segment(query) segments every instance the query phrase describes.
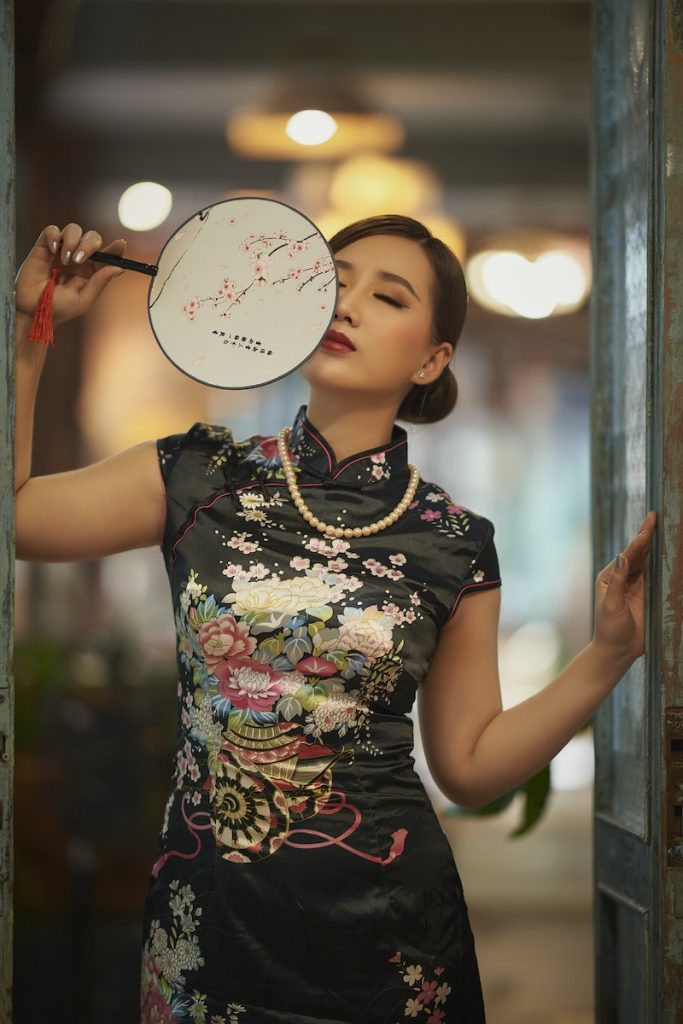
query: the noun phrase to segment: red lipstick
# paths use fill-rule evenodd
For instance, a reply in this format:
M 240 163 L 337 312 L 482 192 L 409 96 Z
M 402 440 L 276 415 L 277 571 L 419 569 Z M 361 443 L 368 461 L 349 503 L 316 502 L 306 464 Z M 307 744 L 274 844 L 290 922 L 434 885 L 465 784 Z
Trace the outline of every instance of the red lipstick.
M 332 343 L 329 347 L 334 347 L 345 346 L 352 350 L 355 350 L 355 346 L 347 336 L 341 332 L 331 329 L 327 331 L 323 344 L 324 345 L 328 342 Z

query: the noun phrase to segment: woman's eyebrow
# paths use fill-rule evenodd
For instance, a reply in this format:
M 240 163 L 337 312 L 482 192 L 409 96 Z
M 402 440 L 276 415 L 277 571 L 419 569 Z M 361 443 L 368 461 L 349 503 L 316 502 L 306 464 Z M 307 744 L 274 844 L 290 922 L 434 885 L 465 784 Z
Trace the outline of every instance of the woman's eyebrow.
M 408 280 L 398 275 L 385 271 L 377 271 L 377 276 L 383 280 L 392 281 L 403 285 L 413 294 L 418 301 L 421 301 L 414 289 Z M 339 269 L 352 270 L 354 265 L 345 260 L 335 259 L 334 262 Z

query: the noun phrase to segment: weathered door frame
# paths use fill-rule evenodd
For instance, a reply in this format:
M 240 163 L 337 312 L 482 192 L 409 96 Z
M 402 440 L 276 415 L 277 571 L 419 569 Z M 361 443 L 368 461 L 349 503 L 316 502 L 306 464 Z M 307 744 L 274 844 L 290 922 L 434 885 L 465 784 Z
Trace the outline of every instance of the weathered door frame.
M 0 11 L 0 297 L 2 306 L 3 338 L 0 348 L 0 1024 L 12 1024 L 13 909 L 13 840 L 12 819 L 14 774 L 13 739 L 13 681 L 12 677 L 14 626 L 14 382 L 15 369 L 14 345 L 15 209 L 14 174 L 15 162 L 14 107 L 14 0 L 3 0 Z
M 681 522 L 683 487 L 683 344 L 683 0 L 595 0 L 593 11 L 593 91 L 591 175 L 594 280 L 591 298 L 592 520 L 595 573 L 622 548 L 651 507 L 659 516 L 647 574 L 645 658 L 638 660 L 595 716 L 596 774 L 594 818 L 595 949 L 596 1020 L 601 1024 L 683 1024 L 683 681 Z

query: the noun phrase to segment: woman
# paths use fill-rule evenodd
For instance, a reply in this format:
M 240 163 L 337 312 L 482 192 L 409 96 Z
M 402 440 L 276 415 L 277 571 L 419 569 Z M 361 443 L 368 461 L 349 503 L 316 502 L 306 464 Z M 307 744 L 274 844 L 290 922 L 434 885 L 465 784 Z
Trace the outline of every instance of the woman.
M 90 559 L 133 548 L 159 544 L 169 573 L 178 639 L 179 740 L 177 762 L 146 903 L 142 976 L 142 1021 L 386 1024 L 416 1018 L 430 1023 L 481 1024 L 485 1019 L 477 962 L 462 886 L 447 840 L 414 767 L 411 710 L 416 693 L 424 748 L 431 771 L 444 794 L 462 806 L 480 807 L 519 785 L 548 763 L 588 719 L 643 650 L 644 566 L 656 520 L 652 511 L 620 557 L 601 570 L 595 583 L 595 629 L 591 641 L 542 692 L 503 712 L 496 653 L 501 586 L 491 520 L 455 503 L 439 485 L 422 480 L 407 460 L 407 434 L 395 421 L 436 422 L 453 408 L 457 391 L 449 365 L 463 323 L 467 299 L 462 269 L 449 249 L 411 218 L 385 216 L 357 222 L 330 239 L 341 281 L 332 335 L 300 369 L 310 386 L 310 398 L 280 434 L 236 441 L 229 429 L 198 422 L 189 431 L 138 445 L 88 468 L 31 478 L 32 410 L 46 348 L 27 341 L 30 320 L 54 264 L 62 268 L 53 297 L 56 324 L 85 313 L 117 271 L 87 262 L 103 239 L 75 224 L 44 229 L 17 277 L 16 505 L 18 558 L 36 560 Z M 120 239 L 107 248 L 120 254 L 126 245 Z

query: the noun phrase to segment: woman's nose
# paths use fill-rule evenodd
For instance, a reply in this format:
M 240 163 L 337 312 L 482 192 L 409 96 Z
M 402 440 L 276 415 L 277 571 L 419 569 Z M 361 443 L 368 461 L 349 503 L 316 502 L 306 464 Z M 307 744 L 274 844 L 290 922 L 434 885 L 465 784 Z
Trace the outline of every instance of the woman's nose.
M 356 312 L 355 303 L 352 298 L 348 293 L 347 289 L 342 290 L 340 289 L 337 301 L 335 315 L 337 319 L 345 319 L 351 322 L 355 322 Z

